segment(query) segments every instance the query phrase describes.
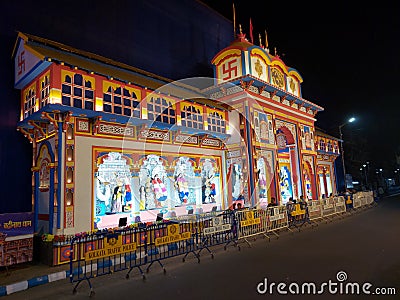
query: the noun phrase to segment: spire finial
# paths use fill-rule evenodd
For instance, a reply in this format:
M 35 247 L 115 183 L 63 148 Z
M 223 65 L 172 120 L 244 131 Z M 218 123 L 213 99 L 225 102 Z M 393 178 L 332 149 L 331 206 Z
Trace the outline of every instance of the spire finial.
M 275 54 L 273 55 L 277 56 L 277 48 L 275 46 L 274 49 Z
M 268 43 L 267 32 L 265 29 L 265 47 L 268 48 Z
M 239 31 L 241 35 L 242 33 L 242 28 L 240 23 L 239 25 Z
M 259 46 L 262 47 L 263 47 L 262 44 L 261 35 L 259 32 Z

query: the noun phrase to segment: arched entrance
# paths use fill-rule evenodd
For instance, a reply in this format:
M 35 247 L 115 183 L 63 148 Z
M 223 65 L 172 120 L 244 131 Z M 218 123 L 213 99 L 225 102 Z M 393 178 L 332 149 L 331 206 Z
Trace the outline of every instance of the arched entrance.
M 299 187 L 299 172 L 297 150 L 297 145 L 296 140 L 291 131 L 286 126 L 282 126 L 277 129 L 276 135 L 276 143 L 278 148 L 277 153 L 277 158 L 278 162 L 277 166 L 278 178 L 279 195 L 280 195 L 281 204 L 284 204 L 288 202 L 290 198 L 298 198 L 298 189 L 301 185 Z
M 34 174 L 35 185 L 34 192 L 34 204 L 35 231 L 47 233 L 52 233 L 53 229 L 54 211 L 55 172 L 54 165 L 54 155 L 50 143 L 46 141 L 41 144 L 39 148 L 38 155 L 36 159 L 36 166 Z

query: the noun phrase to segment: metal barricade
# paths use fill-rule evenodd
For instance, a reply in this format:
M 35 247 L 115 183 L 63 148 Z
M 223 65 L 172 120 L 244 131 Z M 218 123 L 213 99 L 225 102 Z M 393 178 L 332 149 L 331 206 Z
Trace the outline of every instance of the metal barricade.
M 203 214 L 199 215 L 196 224 L 196 229 L 198 234 L 198 238 L 199 244 L 198 246 L 199 250 L 197 254 L 200 255 L 200 252 L 205 249 L 210 253 L 212 258 L 214 258 L 214 255 L 210 248 L 212 246 L 224 244 L 224 250 L 226 250 L 227 245 L 234 242 L 234 246 L 237 246 L 237 242 L 236 225 L 234 212 L 229 210 L 230 211 L 225 211 L 219 212 L 212 214 Z
M 92 233 L 87 235 L 75 237 L 71 240 L 70 251 L 70 268 L 69 275 L 71 284 L 76 282 L 73 291 L 75 294 L 79 285 L 83 281 L 87 281 L 90 289 L 90 296 L 94 295 L 94 291 L 90 279 L 100 276 L 124 270 L 129 270 L 127 277 L 128 279 L 130 271 L 134 268 L 138 268 L 143 277 L 144 277 L 141 267 L 147 263 L 145 252 L 146 228 L 128 228 L 126 229 L 108 232 L 102 232 Z
M 367 196 L 366 192 L 360 192 L 361 196 L 362 194 L 361 199 L 361 207 L 364 208 L 365 208 L 365 207 L 367 204 Z
M 278 206 L 274 207 L 269 207 L 266 209 L 267 213 L 266 223 L 266 236 L 269 240 L 270 242 L 270 234 L 274 234 L 278 239 L 279 237 L 279 231 L 283 229 L 288 229 L 286 230 L 292 231 L 289 228 L 288 218 L 286 206 Z
M 337 196 L 339 197 L 334 197 L 335 207 L 335 213 L 339 215 L 346 213 L 346 205 L 345 200 L 343 196 Z
M 370 208 L 372 205 L 376 205 L 375 204 L 373 193 L 372 191 L 365 192 L 366 195 L 365 195 L 367 199 L 366 202 L 366 206 L 367 204 Z
M 289 227 L 288 228 L 294 227 L 298 229 L 300 232 L 300 228 L 306 223 L 310 223 L 307 212 L 307 204 L 306 202 L 303 202 L 299 203 L 287 204 L 287 210 Z
M 166 222 L 158 224 L 147 226 L 147 243 L 146 252 L 149 265 L 146 270 L 148 272 L 153 263 L 157 262 L 161 267 L 165 274 L 166 270 L 161 262 L 161 261 L 168 258 L 180 255 L 184 255 L 183 260 L 184 262 L 189 253 L 193 253 L 200 263 L 199 255 L 196 252 L 198 246 L 197 243 L 197 237 L 194 222 Z
M 362 193 L 356 193 L 354 194 L 353 195 L 353 208 L 356 209 L 360 208 L 362 205 L 362 200 L 363 196 Z
M 266 237 L 266 210 L 260 209 L 247 209 L 235 211 L 235 219 L 237 220 L 238 242 L 242 240 L 245 241 L 251 248 L 251 244 L 248 239 L 248 238 L 256 236 L 262 234 Z
M 334 216 L 336 214 L 335 209 L 335 202 L 333 198 L 332 197 L 330 198 L 323 199 L 321 200 L 322 208 L 322 215 L 325 220 L 332 220 L 330 217 Z
M 308 209 L 309 220 L 310 220 L 312 224 L 314 224 L 318 225 L 317 222 L 318 221 L 323 219 L 322 207 L 321 202 L 320 200 L 309 200 L 308 203 L 307 209 Z

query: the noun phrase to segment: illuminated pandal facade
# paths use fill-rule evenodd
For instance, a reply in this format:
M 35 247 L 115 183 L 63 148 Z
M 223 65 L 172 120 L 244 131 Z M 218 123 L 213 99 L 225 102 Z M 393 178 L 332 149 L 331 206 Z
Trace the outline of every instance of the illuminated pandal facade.
M 319 137 L 314 128 L 315 116 L 323 108 L 301 97 L 302 76 L 294 69 L 286 66 L 278 55 L 271 55 L 267 48 L 251 44 L 241 32 L 230 46 L 219 52 L 212 60 L 215 75 L 211 85 L 203 89 L 192 87 L 188 83 L 172 84 L 170 80 L 106 58 L 32 35 L 19 33 L 13 54 L 15 62 L 15 87 L 21 90 L 21 114 L 18 129 L 32 144 L 32 198 L 35 220 L 35 230 L 55 234 L 69 234 L 101 228 L 108 228 L 140 221 L 153 221 L 160 215 L 165 218 L 187 214 L 227 209 L 238 203 L 248 207 L 264 207 L 274 198 L 281 204 L 287 203 L 290 197 L 316 199 L 325 193 L 336 192 L 334 160 L 338 155 L 337 139 L 331 138 L 332 148 L 327 147 L 329 136 Z

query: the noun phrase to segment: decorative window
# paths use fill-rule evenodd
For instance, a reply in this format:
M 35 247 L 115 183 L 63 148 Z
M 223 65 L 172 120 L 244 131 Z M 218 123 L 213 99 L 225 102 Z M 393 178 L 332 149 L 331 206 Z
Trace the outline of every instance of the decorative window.
M 325 142 L 322 138 L 319 143 L 319 149 L 322 151 L 326 151 L 325 146 Z
M 333 152 L 333 147 L 331 142 L 328 142 L 327 145 L 327 151 L 329 152 Z
M 50 84 L 49 75 L 45 75 L 40 82 L 40 108 L 44 107 L 45 105 L 49 104 L 49 100 Z
M 94 110 L 94 91 L 92 87 L 92 82 L 89 80 L 84 80 L 84 77 L 80 74 L 74 74 L 73 76 L 65 75 L 64 81 L 62 85 L 62 104 L 64 105 L 91 110 Z
M 224 133 L 225 133 L 225 121 L 223 118 L 222 114 L 219 113 L 215 111 L 214 111 L 210 113 L 209 113 L 207 117 L 208 126 L 208 130 L 215 132 Z
M 275 68 L 271 68 L 271 73 L 272 83 L 276 86 L 282 89 L 286 88 L 285 87 L 285 82 L 283 73 L 277 68 L 273 67 Z
M 334 143 L 334 151 L 335 153 L 339 153 L 338 144 L 336 143 Z
M 24 98 L 24 118 L 26 118 L 33 114 L 35 110 L 36 102 L 35 88 L 33 86 L 25 91 Z
M 163 98 L 152 98 L 147 102 L 148 119 L 150 120 L 171 124 L 175 124 L 176 122 L 176 112 L 174 108 L 172 103 Z
M 182 110 L 181 113 L 181 118 L 182 126 L 184 126 L 197 129 L 204 129 L 203 122 L 203 116 L 202 111 L 194 106 L 189 105 L 185 105 Z
M 126 116 L 131 117 L 131 116 L 135 117 L 140 118 L 140 100 L 139 102 L 136 95 L 134 92 L 130 92 L 128 89 L 120 87 L 114 89 L 110 86 L 104 94 L 103 97 L 103 111 L 105 112 L 117 114 Z

